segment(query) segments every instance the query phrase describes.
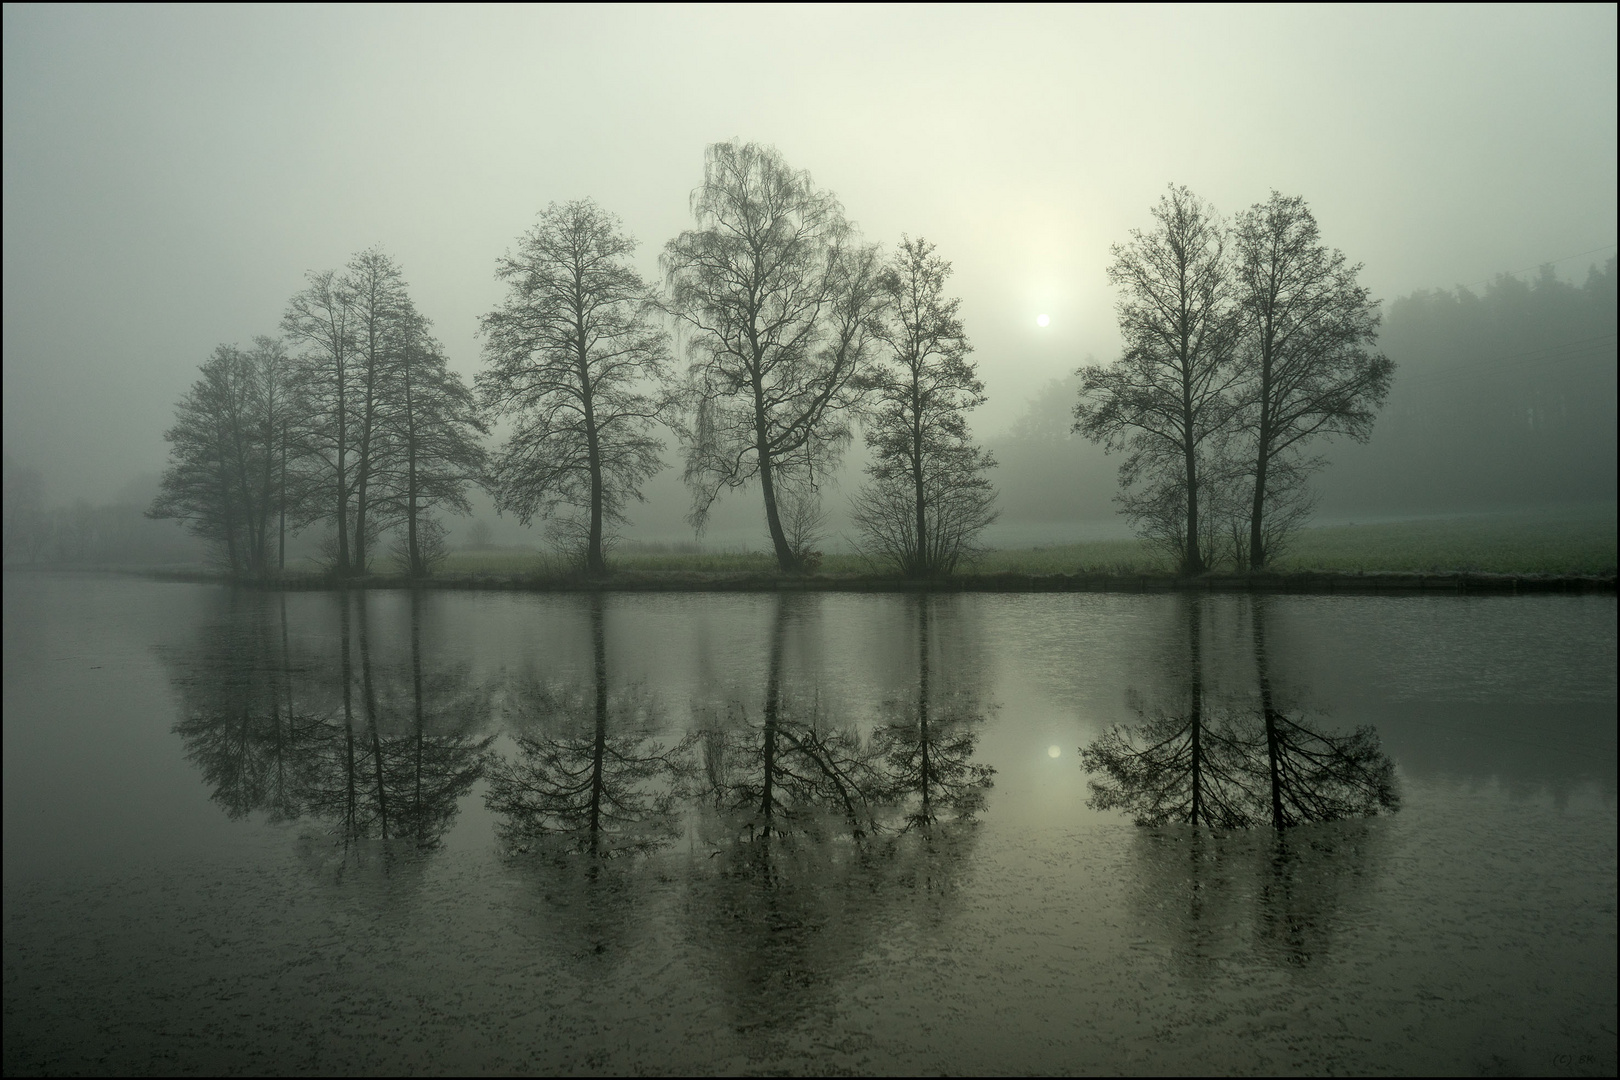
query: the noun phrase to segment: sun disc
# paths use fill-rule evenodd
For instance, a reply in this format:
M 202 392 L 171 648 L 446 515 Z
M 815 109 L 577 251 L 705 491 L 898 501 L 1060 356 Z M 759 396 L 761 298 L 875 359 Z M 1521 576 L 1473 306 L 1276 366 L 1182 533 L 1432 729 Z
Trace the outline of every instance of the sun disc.
M 1038 326 L 1045 327 L 1049 325 L 1050 319 L 1047 314 L 1039 314 L 1036 320 Z
M 1056 745 L 1053 745 L 1048 748 L 1047 754 L 1052 758 L 1057 758 L 1061 756 L 1061 751 L 1060 747 Z

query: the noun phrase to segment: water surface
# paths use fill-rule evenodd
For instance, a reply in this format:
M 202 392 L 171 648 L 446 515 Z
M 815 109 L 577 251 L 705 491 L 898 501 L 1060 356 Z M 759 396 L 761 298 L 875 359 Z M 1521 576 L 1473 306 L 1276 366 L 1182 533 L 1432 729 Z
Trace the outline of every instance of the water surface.
M 1414 1072 L 1612 1074 L 1615 1068 L 1616 607 L 1614 597 L 881 596 L 803 595 L 272 594 L 124 578 L 7 573 L 5 597 L 5 1068 L 7 1072 Z M 1099 810 L 1080 757 L 1111 745 L 1151 753 L 1121 808 Z M 1272 828 L 1272 791 L 1294 800 L 1290 828 Z M 1196 760 L 1202 823 L 1186 823 Z

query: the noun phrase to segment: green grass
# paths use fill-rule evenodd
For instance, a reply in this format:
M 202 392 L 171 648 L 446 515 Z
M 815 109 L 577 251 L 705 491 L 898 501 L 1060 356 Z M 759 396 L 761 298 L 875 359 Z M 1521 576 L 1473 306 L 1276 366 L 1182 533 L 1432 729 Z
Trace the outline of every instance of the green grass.
M 1508 513 L 1386 523 L 1313 528 L 1301 531 L 1272 568 L 1280 572 L 1314 571 L 1419 573 L 1472 572 L 1515 574 L 1615 574 L 1617 534 L 1614 504 L 1554 511 Z M 1171 569 L 1168 559 L 1139 540 L 1122 540 L 991 552 L 979 565 L 979 571 L 1038 574 L 1087 572 L 1162 573 Z
M 1613 503 L 1550 511 L 1520 512 L 1304 529 L 1272 568 L 1281 572 L 1316 571 L 1408 573 L 1479 572 L 1513 574 L 1614 574 L 1616 569 L 1616 511 Z M 1165 555 L 1139 540 L 1127 539 L 995 550 L 962 571 L 970 573 L 1036 575 L 1089 573 L 1162 574 L 1174 569 Z M 625 544 L 609 554 L 610 569 L 624 573 L 774 573 L 776 560 L 766 552 L 708 551 L 695 544 Z M 569 575 L 574 568 L 562 557 L 532 549 L 454 551 L 436 571 L 443 576 L 544 577 Z M 875 569 L 857 554 L 828 554 L 819 568 L 822 574 L 871 574 Z

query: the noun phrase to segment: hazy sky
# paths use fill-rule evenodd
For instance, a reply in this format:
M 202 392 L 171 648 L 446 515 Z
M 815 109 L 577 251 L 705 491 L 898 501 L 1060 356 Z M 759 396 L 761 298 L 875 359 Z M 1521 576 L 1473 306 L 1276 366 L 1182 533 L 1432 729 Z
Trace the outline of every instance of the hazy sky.
M 161 469 L 172 408 L 213 346 L 271 332 L 305 271 L 334 268 L 377 242 L 403 263 L 414 297 L 465 374 L 479 367 L 476 319 L 500 299 L 493 262 L 548 202 L 590 196 L 623 218 L 650 276 L 663 242 L 685 226 L 706 143 L 734 137 L 771 143 L 837 195 L 868 238 L 892 245 L 903 232 L 932 238 L 956 267 L 955 285 L 991 400 L 974 425 L 990 435 L 1009 424 L 1043 383 L 1115 348 L 1107 250 L 1147 219 L 1166 182 L 1183 182 L 1230 214 L 1278 190 L 1307 197 L 1329 242 L 1366 264 L 1364 279 L 1385 299 L 1602 249 L 1559 265 L 1573 275 L 1612 252 L 1616 236 L 1616 18 L 1614 6 L 1437 8 L 621 8 L 76 8 L 4 7 L 4 438 L 5 450 L 45 469 L 52 499 L 109 497 L 136 475 Z

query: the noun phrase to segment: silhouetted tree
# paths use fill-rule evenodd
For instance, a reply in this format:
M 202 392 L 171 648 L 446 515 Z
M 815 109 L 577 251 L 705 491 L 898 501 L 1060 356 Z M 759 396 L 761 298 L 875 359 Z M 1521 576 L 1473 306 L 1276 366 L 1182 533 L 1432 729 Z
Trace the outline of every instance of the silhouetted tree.
M 670 743 L 659 738 L 650 699 L 644 694 L 610 694 L 602 596 L 593 596 L 590 610 L 595 675 L 591 685 L 556 688 L 534 682 L 518 691 L 521 722 L 515 734 L 517 760 L 500 760 L 491 770 L 486 803 L 493 812 L 504 816 L 503 834 L 509 843 L 553 839 L 580 853 L 603 857 L 652 851 L 674 840 L 678 829 L 675 802 L 678 782 L 685 771 L 693 736 Z
M 1356 279 L 1361 267 L 1347 264 L 1344 255 L 1321 244 L 1316 221 L 1302 198 L 1273 192 L 1269 200 L 1239 215 L 1234 230 L 1236 303 L 1243 326 L 1239 355 L 1245 378 L 1239 419 L 1248 449 L 1249 509 L 1248 565 L 1257 571 L 1267 564 L 1280 522 L 1297 502 L 1286 496 L 1300 489 L 1299 479 L 1322 462 L 1304 457 L 1305 448 L 1315 436 L 1342 434 L 1363 442 L 1369 438 L 1377 410 L 1388 394 L 1395 367 L 1389 359 L 1372 351 L 1380 319 L 1378 303 Z M 1272 480 L 1283 465 L 1277 486 L 1280 497 L 1273 497 Z
M 390 517 L 403 522 L 403 566 L 414 577 L 425 576 L 444 554 L 443 527 L 431 513 L 441 507 L 463 515 L 472 512 L 467 489 L 483 476 L 487 457 L 478 436 L 489 434 L 473 396 L 458 374 L 450 370 L 441 344 L 428 334 L 426 320 L 411 310 L 402 328 L 403 336 L 392 375 L 392 398 L 380 416 L 385 438 L 398 448 L 379 478 L 388 496 Z
M 960 558 L 973 552 L 977 535 L 994 519 L 994 494 L 985 473 L 996 463 L 985 450 L 971 442 L 966 413 L 984 402 L 983 385 L 967 356 L 972 351 L 958 316 L 959 299 L 944 296 L 944 284 L 952 269 L 927 240 L 906 238 L 878 281 L 886 302 L 882 316 L 873 319 L 873 335 L 882 345 L 883 361 L 873 363 L 863 381 L 872 395 L 865 439 L 873 457 L 866 470 L 871 480 L 854 501 L 853 517 L 870 551 L 902 572 L 916 577 L 951 573 Z
M 662 467 L 661 444 L 649 431 L 666 410 L 667 336 L 653 321 L 656 310 L 650 288 L 629 261 L 637 245 L 618 219 L 587 199 L 548 207 L 538 224 L 519 239 L 517 253 L 500 259 L 496 275 L 509 285 L 503 306 L 481 318 L 487 368 L 477 379 L 484 403 L 498 413 L 515 418 L 515 429 L 495 459 L 492 476 L 498 507 L 515 512 L 525 524 L 535 517 L 551 518 L 561 537 L 579 551 L 590 574 L 606 572 L 604 545 L 629 500 L 641 500 L 640 485 Z
M 1081 368 L 1080 400 L 1074 409 L 1076 431 L 1114 451 L 1127 452 L 1120 469 L 1122 507 L 1146 537 L 1163 541 L 1172 538 L 1182 572 L 1197 575 L 1207 568 L 1204 546 L 1208 524 L 1201 517 L 1200 499 L 1207 487 L 1202 473 L 1230 416 L 1230 389 L 1240 373 L 1232 358 L 1235 339 L 1230 272 L 1224 253 L 1223 226 L 1214 209 L 1181 186 L 1172 186 L 1152 212 L 1157 224 L 1148 234 L 1132 229 L 1130 244 L 1114 246 L 1108 281 L 1124 290 L 1116 308 L 1126 352 L 1114 365 Z
M 341 576 L 351 572 L 352 563 L 349 532 L 352 471 L 349 456 L 351 451 L 355 363 L 353 294 L 347 282 L 334 271 L 306 274 L 307 287 L 291 298 L 281 326 L 291 340 L 305 349 L 301 355 L 301 380 L 309 411 L 305 448 L 310 458 L 312 487 L 327 489 L 324 498 L 335 526 L 334 571 Z
M 353 543 L 350 552 L 356 572 L 368 569 L 373 541 L 391 524 L 389 491 L 372 492 L 373 480 L 383 480 L 402 452 L 395 415 L 404 407 L 401 371 L 421 324 L 408 298 L 402 270 L 394 260 L 376 247 L 355 255 L 346 267 L 344 281 L 351 303 L 354 344 L 354 374 L 355 460 L 353 482 L 355 502 Z
M 148 517 L 180 519 L 191 532 L 217 545 L 231 570 L 262 574 L 271 567 L 271 528 L 286 506 L 286 484 L 278 482 L 285 472 L 285 431 L 296 408 L 289 362 L 278 341 L 260 337 L 252 353 L 221 344 L 202 366 L 200 378 L 178 405 L 176 423 L 164 436 L 171 444 L 170 459 Z
M 693 524 L 701 529 L 720 490 L 760 481 L 767 526 L 781 570 L 802 569 L 803 553 L 794 551 L 780 518 L 782 498 L 814 499 L 822 473 L 835 464 L 850 437 L 849 409 L 861 397 L 856 377 L 865 353 L 872 315 L 882 304 L 876 249 L 858 244 L 834 196 L 815 187 L 808 173 L 790 168 L 774 148 L 734 141 L 707 148 L 703 182 L 692 194 L 691 207 L 698 226 L 669 241 L 662 256 L 670 310 L 689 332 L 691 417 L 684 433 L 687 481 L 694 494 Z

